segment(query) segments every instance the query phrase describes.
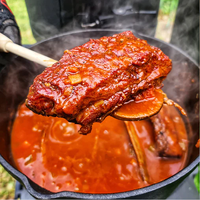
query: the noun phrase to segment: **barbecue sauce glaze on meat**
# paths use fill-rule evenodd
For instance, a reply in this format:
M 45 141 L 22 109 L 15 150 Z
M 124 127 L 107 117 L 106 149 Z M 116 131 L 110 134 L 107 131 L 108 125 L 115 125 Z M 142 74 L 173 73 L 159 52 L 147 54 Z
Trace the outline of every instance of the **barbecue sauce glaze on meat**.
M 30 88 L 29 93 L 26 100 L 26 104 L 28 108 L 37 113 L 47 116 L 57 116 L 82 125 L 79 133 L 86 134 L 91 132 L 92 124 L 96 121 L 102 121 L 108 115 L 128 101 L 137 97 L 137 95 L 142 93 L 145 97 L 145 90 L 152 88 L 161 88 L 163 79 L 165 79 L 172 67 L 172 62 L 159 48 L 151 46 L 145 41 L 134 36 L 130 30 L 122 33 L 114 35 L 110 37 L 103 37 L 99 39 L 92 39 L 88 42 L 82 45 L 66 51 L 60 60 L 51 67 L 44 70 L 44 72 L 36 77 L 33 84 Z

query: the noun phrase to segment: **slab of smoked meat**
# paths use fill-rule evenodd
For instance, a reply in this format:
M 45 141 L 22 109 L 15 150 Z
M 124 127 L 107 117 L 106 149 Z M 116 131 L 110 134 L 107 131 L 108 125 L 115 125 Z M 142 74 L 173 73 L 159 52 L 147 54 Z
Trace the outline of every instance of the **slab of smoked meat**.
M 165 105 L 163 105 L 163 106 L 159 113 L 150 118 L 151 122 L 153 123 L 154 129 L 154 133 L 156 145 L 156 149 L 159 155 L 159 156 L 166 157 L 176 157 L 178 158 L 182 156 L 183 152 L 183 151 L 180 145 L 181 141 L 180 137 L 179 139 L 180 131 L 181 130 L 177 130 L 174 120 L 175 120 L 171 115 L 172 110 L 169 109 L 169 106 Z
M 147 88 L 161 88 L 163 80 L 171 70 L 172 65 L 171 61 L 161 50 L 156 47 L 151 46 L 144 40 L 137 38 L 129 31 L 108 37 L 103 37 L 99 39 L 92 39 L 88 42 L 82 45 L 66 51 L 60 60 L 51 67 L 44 70 L 44 72 L 36 77 L 33 84 L 30 88 L 26 101 L 26 106 L 33 111 L 40 114 L 50 116 L 56 116 L 65 118 L 69 121 L 83 125 L 79 132 L 83 134 L 88 134 L 91 130 L 93 122 L 97 121 L 101 121 L 109 114 L 116 109 L 120 107 L 126 102 L 136 97 L 140 93 L 144 93 Z

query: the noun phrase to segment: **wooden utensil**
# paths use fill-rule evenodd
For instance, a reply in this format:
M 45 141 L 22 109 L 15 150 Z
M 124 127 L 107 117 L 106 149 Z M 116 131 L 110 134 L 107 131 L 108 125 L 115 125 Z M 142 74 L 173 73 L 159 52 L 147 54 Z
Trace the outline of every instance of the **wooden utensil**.
M 14 43 L 9 38 L 4 35 L 0 33 L 0 51 L 6 52 L 6 53 L 10 52 L 19 56 L 27 59 L 42 65 L 46 67 L 49 67 L 53 65 L 57 61 L 41 54 L 33 51 L 21 46 Z

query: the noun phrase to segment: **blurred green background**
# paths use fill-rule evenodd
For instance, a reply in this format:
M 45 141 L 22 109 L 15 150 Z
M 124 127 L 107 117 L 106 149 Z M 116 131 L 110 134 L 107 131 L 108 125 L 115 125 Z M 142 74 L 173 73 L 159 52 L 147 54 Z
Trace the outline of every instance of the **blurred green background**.
M 155 36 L 160 39 L 164 40 L 168 40 L 170 39 L 165 39 L 170 37 L 170 31 L 174 21 L 176 11 L 179 0 L 160 0 L 160 6 L 158 19 L 158 23 L 157 32 Z M 25 0 L 7 0 L 7 3 L 11 9 L 14 14 L 19 27 L 20 27 L 21 34 L 22 40 L 22 44 L 34 44 L 36 41 L 34 37 L 33 36 L 29 22 L 29 19 L 26 7 Z M 164 27 L 165 30 L 166 28 L 166 31 L 162 31 Z
M 24 0 L 6 0 L 7 3 L 15 16 L 17 22 L 20 29 L 22 40 L 22 44 L 34 44 L 36 41 L 33 36 L 32 33 L 30 26 L 29 21 L 28 15 L 26 7 L 25 2 Z M 15 184 L 15 179 L 10 176 L 8 172 L 7 173 L 1 165 L 0 166 L 0 199 L 12 199 L 14 198 Z
M 26 7 L 25 0 L 6 0 L 6 1 L 8 5 L 12 11 L 20 28 L 21 35 L 22 39 L 22 44 L 34 44 L 36 41 L 33 36 L 32 33 L 31 28 L 29 23 L 29 19 Z

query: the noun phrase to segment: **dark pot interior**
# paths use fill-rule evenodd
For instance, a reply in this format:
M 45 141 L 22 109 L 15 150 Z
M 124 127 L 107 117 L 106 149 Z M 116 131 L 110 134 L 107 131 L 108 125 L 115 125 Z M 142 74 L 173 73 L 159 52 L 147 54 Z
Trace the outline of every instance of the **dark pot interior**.
M 184 169 L 172 177 L 161 182 L 148 187 L 128 192 L 112 194 L 85 194 L 69 192 L 52 193 L 38 186 L 15 168 L 15 164 L 13 163 L 10 148 L 10 136 L 13 122 L 18 105 L 23 102 L 28 92 L 29 87 L 32 83 L 35 76 L 44 70 L 44 67 L 19 57 L 15 59 L 1 71 L 0 76 L 0 159 L 0 163 L 4 166 L 7 171 L 24 185 L 30 194 L 37 198 L 47 199 L 50 198 L 55 198 L 70 197 L 92 199 L 103 199 L 131 197 L 138 198 L 166 198 L 175 188 L 195 167 L 199 162 L 199 153 L 195 145 L 198 138 L 199 126 L 199 76 L 198 78 L 199 69 L 196 63 L 180 50 L 173 46 L 153 38 L 135 33 L 136 36 L 146 40 L 150 44 L 158 47 L 163 50 L 163 52 L 171 58 L 173 62 L 173 68 L 168 77 L 164 82 L 164 86 L 163 90 L 167 93 L 168 97 L 177 102 L 185 109 L 188 114 L 188 119 L 185 119 L 186 126 L 188 131 L 190 150 L 187 165 Z M 89 30 L 89 31 L 69 33 L 55 37 L 37 44 L 31 48 L 33 50 L 58 60 L 62 55 L 64 50 L 73 48 L 86 42 L 91 38 L 99 38 L 99 37 L 112 35 L 123 31 L 109 30 Z

